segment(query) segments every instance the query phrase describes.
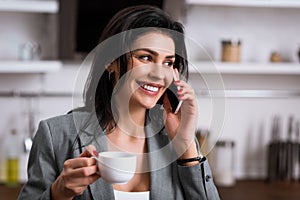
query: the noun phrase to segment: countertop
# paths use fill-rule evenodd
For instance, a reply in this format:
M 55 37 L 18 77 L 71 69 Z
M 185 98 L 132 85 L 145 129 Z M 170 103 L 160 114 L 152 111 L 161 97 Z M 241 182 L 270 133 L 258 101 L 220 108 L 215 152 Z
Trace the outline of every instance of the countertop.
M 220 196 L 222 200 L 252 200 L 256 199 L 263 200 L 300 200 L 300 182 L 267 182 L 263 180 L 241 180 L 236 183 L 234 187 L 221 187 L 217 186 Z
M 264 200 L 300 200 L 300 182 L 266 182 L 262 180 L 241 180 L 236 182 L 236 185 L 233 187 L 221 187 L 217 186 L 220 196 L 222 200 L 251 200 L 255 199 Z M 15 187 L 9 188 L 2 184 L 0 184 L 0 200 L 16 200 L 19 192 L 21 191 L 22 185 Z

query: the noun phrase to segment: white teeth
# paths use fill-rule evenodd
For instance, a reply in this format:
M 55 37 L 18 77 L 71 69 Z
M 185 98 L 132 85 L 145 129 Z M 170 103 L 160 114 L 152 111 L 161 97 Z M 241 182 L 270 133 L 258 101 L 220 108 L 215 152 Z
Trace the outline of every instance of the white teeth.
M 155 92 L 157 92 L 159 88 L 157 87 L 146 85 L 142 85 L 143 88 L 150 91 Z

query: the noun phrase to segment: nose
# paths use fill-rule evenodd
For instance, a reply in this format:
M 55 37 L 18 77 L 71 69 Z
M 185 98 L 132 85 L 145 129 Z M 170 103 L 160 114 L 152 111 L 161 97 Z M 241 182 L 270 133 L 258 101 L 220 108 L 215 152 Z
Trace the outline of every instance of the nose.
M 161 65 L 155 64 L 151 67 L 151 70 L 149 74 L 149 76 L 152 80 L 156 81 L 157 80 L 163 80 L 166 76 L 166 69 L 163 69 L 165 68 Z

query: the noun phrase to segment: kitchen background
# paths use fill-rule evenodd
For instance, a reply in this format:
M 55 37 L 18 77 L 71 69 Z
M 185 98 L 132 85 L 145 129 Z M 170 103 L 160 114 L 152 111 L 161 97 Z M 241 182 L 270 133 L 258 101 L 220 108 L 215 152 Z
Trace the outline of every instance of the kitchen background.
M 196 91 L 199 101 L 199 129 L 204 133 L 209 132 L 207 139 L 212 138 L 214 144 L 216 139 L 234 142 L 234 146 L 230 147 L 233 161 L 232 170 L 234 178 L 238 180 L 253 179 L 265 179 L 268 173 L 267 169 L 268 161 L 267 155 L 268 145 L 272 139 L 272 131 L 275 114 L 280 117 L 279 138 L 284 141 L 288 140 L 288 121 L 290 116 L 294 116 L 292 136 L 294 141 L 298 140 L 296 124 L 300 121 L 300 69 L 299 58 L 297 53 L 300 47 L 300 28 L 299 24 L 300 14 L 300 2 L 293 0 L 282 1 L 276 0 L 270 2 L 265 0 L 222 1 L 218 0 L 205 1 L 199 0 L 165 0 L 162 5 L 169 13 L 183 22 L 186 28 L 187 36 L 197 44 L 189 49 L 189 56 L 192 66 L 190 80 Z M 5 144 L 13 129 L 17 131 L 19 143 L 13 147 L 19 149 L 20 182 L 24 182 L 26 178 L 26 164 L 28 153 L 24 147 L 24 138 L 34 133 L 40 120 L 65 113 L 74 107 L 81 105 L 78 101 L 73 106 L 72 94 L 82 60 L 85 56 L 76 50 L 76 4 L 72 0 L 56 1 L 0 0 L 0 107 L 1 111 L 0 120 L 0 181 L 4 182 L 6 174 L 6 168 L 5 163 L 7 155 Z M 240 62 L 222 62 L 222 40 L 240 40 Z M 224 86 L 212 86 L 214 80 L 221 80 L 208 67 L 215 67 L 221 76 Z M 270 57 L 275 51 L 280 58 L 281 62 L 275 64 L 270 62 Z M 32 54 L 25 50 L 28 46 L 36 50 Z M 220 123 L 215 127 L 212 122 L 217 119 Z M 34 61 L 19 61 L 29 59 L 30 55 Z M 88 69 L 84 68 L 80 73 L 85 73 Z M 29 41 L 37 42 L 39 46 Z M 200 76 L 197 69 L 202 71 Z

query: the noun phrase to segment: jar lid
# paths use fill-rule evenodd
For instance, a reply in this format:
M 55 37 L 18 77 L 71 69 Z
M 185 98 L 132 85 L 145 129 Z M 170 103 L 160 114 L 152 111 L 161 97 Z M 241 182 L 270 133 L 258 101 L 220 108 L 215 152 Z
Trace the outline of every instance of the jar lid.
M 235 146 L 235 142 L 231 140 L 221 140 L 216 142 L 216 146 L 223 147 L 227 147 L 225 146 L 230 147 L 234 147 Z
M 241 43 L 241 41 L 240 40 L 236 40 L 233 39 L 229 40 L 222 40 L 222 45 L 240 45 Z

